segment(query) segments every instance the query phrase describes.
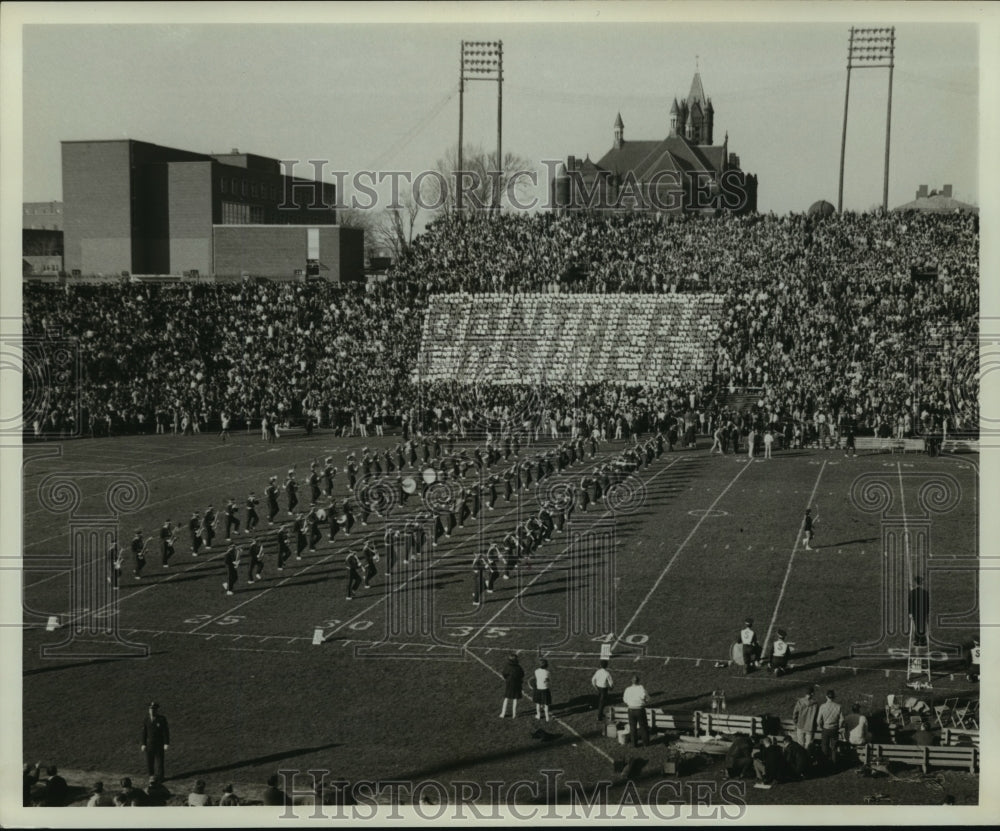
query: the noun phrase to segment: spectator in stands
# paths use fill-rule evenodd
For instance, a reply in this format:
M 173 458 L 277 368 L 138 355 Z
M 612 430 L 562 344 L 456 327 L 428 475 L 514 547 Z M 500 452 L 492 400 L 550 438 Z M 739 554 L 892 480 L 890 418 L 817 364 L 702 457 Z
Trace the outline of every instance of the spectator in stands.
M 201 807 L 214 805 L 212 799 L 206 792 L 206 785 L 205 781 L 200 779 L 195 782 L 194 789 L 187 795 L 187 806 L 196 807 Z
M 23 806 L 27 807 L 32 805 L 34 801 L 33 792 L 35 786 L 39 780 L 41 769 L 41 763 L 39 762 L 33 765 L 29 763 L 25 763 L 23 770 Z
M 168 788 L 155 776 L 150 776 L 147 788 L 147 805 L 152 806 L 166 806 L 168 801 L 172 795 Z
M 757 788 L 768 789 L 785 778 L 784 771 L 784 757 L 781 750 L 769 736 L 763 736 L 760 745 L 753 755 L 753 765 L 757 780 L 754 787 Z
M 844 730 L 846 734 L 848 744 L 854 747 L 862 746 L 868 743 L 870 739 L 867 717 L 860 712 L 860 704 L 852 703 L 851 713 L 846 716 L 844 720 Z
M 939 742 L 938 736 L 931 730 L 929 721 L 923 720 L 919 730 L 913 732 L 912 737 L 913 744 L 920 746 L 936 746 Z
M 791 779 L 805 779 L 810 773 L 812 764 L 810 755 L 806 748 L 796 741 L 790 735 L 784 735 L 783 740 L 782 752 L 784 757 L 785 769 Z
M 234 789 L 232 784 L 227 784 L 224 788 L 223 794 L 219 802 L 219 806 L 237 806 L 241 805 L 241 798 L 235 794 Z
M 104 790 L 103 782 L 99 780 L 94 785 L 90 796 L 87 803 L 87 807 L 114 807 L 114 798 Z
M 118 807 L 144 807 L 147 803 L 147 797 L 145 792 L 140 788 L 135 788 L 130 777 L 124 777 L 121 781 L 121 786 L 122 790 L 115 796 L 115 805 Z
M 286 792 L 279 788 L 279 778 L 278 774 L 272 774 L 267 781 L 267 786 L 263 793 L 263 804 L 270 806 L 286 805 L 291 804 L 290 798 Z
M 69 786 L 65 779 L 59 774 L 56 766 L 52 765 L 46 768 L 47 777 L 37 803 L 41 807 L 63 807 L 68 804 L 69 792 Z
M 753 742 L 750 737 L 744 734 L 736 734 L 726 752 L 724 763 L 726 777 L 732 778 L 744 778 L 754 774 L 755 767 L 753 758 L 754 748 Z

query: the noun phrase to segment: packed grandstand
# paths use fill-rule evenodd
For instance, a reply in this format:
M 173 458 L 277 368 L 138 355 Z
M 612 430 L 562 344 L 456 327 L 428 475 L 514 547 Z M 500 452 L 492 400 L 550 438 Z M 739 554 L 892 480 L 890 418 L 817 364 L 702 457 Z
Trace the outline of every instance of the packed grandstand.
M 222 282 L 26 284 L 23 293 L 25 338 L 70 344 L 80 357 L 80 379 L 49 371 L 42 400 L 28 378 L 24 388 L 28 430 L 40 435 L 97 435 L 175 430 L 217 424 L 223 411 L 238 425 L 257 426 L 262 418 L 340 429 L 449 429 L 521 417 L 526 405 L 558 422 L 625 423 L 627 429 L 668 428 L 675 416 L 700 422 L 702 429 L 743 414 L 765 424 L 803 425 L 851 423 L 859 433 L 975 432 L 978 422 L 978 219 L 974 214 L 895 213 L 662 219 L 644 214 L 445 217 L 433 222 L 383 280 L 340 286 L 324 282 Z

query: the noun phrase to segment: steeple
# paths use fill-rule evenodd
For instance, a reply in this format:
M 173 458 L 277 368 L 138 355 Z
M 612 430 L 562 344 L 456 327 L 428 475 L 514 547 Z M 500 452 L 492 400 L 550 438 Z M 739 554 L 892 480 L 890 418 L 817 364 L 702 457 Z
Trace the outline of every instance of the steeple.
M 704 143 L 708 145 L 713 145 L 714 114 L 714 108 L 709 97 L 705 110 L 705 128 Z
M 618 112 L 614 125 L 614 137 L 613 148 L 617 150 L 621 148 L 624 143 L 624 124 L 620 112 Z
M 674 97 L 669 116 L 670 136 L 676 136 L 677 134 L 679 111 L 678 100 Z

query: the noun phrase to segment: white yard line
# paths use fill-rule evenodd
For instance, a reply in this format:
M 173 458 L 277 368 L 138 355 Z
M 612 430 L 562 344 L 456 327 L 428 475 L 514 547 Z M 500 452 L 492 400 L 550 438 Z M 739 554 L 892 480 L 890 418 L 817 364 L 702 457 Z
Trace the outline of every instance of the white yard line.
M 785 593 L 795 557 L 803 534 L 805 520 L 804 515 L 796 534 L 796 538 L 788 562 L 777 601 L 769 623 L 768 629 L 762 644 L 762 649 L 770 642 L 773 629 L 783 597 Z M 827 461 L 824 460 L 819 471 L 812 491 L 807 502 L 807 508 L 813 504 Z
M 510 605 L 518 600 L 523 595 L 524 591 L 532 585 L 548 571 L 569 549 L 568 545 L 563 551 L 550 561 L 542 571 L 536 574 L 532 580 L 519 591 L 504 605 L 466 641 L 462 648 L 468 648 L 469 644 L 474 640 L 500 616 Z M 670 469 L 680 461 L 688 457 L 682 454 L 646 480 L 644 484 L 651 482 L 660 475 Z M 613 513 L 610 509 L 597 517 L 598 519 Z
M 702 516 L 688 535 L 680 544 L 628 622 L 617 636 L 614 642 L 613 647 L 620 643 L 654 594 L 686 545 L 691 540 L 724 496 L 749 467 L 751 460 L 747 460 L 730 482 L 719 494 Z
M 594 751 L 610 762 L 615 761 L 612 757 L 583 736 L 571 726 L 558 717 L 554 717 L 552 720 L 574 735 Z M 503 677 L 501 673 L 472 652 L 468 650 L 468 654 L 498 677 L 502 679 Z M 539 720 L 539 724 L 544 723 Z

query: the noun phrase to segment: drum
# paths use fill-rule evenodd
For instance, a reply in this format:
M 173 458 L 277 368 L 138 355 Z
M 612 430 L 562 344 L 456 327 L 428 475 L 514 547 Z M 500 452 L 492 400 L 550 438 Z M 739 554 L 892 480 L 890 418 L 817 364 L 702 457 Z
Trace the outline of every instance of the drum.
M 732 645 L 731 653 L 733 663 L 739 666 L 744 666 L 743 651 L 743 644 L 738 642 Z
M 417 485 L 414 479 L 408 476 L 402 480 L 402 484 L 401 486 L 404 493 L 412 495 L 417 491 Z
M 436 481 L 437 477 L 436 471 L 432 468 L 425 468 L 422 473 L 422 477 L 424 482 L 429 485 L 434 483 Z
M 317 516 L 320 521 L 325 521 L 327 517 L 326 509 L 319 509 L 317 512 Z
M 342 525 L 346 525 L 347 521 L 347 517 L 346 513 L 342 513 L 337 519 L 338 524 Z

